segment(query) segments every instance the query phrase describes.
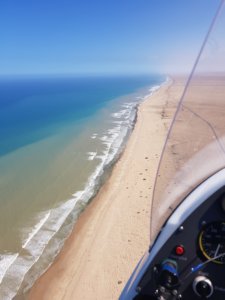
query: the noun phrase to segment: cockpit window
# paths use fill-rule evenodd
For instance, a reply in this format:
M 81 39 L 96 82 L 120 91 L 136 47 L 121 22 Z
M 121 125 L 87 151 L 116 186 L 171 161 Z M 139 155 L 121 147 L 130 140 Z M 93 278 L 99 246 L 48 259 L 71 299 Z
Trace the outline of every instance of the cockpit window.
M 225 101 L 224 97 L 225 91 L 225 7 L 221 4 L 208 32 L 198 57 L 192 73 L 188 80 L 172 122 L 172 126 L 168 135 L 157 174 L 151 213 L 151 241 L 153 241 L 159 230 L 165 221 L 171 213 L 192 190 L 212 174 L 225 167 Z M 182 84 L 184 84 L 184 77 L 180 76 L 173 76 L 173 84 L 168 88 L 173 92 Z M 170 103 L 166 109 L 171 109 Z

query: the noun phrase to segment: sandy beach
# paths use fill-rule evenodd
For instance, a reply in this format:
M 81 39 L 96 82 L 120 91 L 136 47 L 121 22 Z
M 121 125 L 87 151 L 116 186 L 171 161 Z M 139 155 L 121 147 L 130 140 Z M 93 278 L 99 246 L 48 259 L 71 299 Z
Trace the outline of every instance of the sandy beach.
M 71 235 L 67 240 L 63 249 L 49 269 L 37 281 L 31 290 L 28 297 L 30 300 L 65 299 L 88 300 L 117 299 L 136 265 L 149 246 L 150 240 L 150 212 L 153 186 L 159 159 L 171 119 L 174 113 L 177 102 L 183 92 L 183 80 L 173 80 L 173 82 L 164 85 L 151 96 L 146 98 L 139 107 L 136 124 L 123 153 L 114 167 L 110 177 L 88 207 L 81 215 Z

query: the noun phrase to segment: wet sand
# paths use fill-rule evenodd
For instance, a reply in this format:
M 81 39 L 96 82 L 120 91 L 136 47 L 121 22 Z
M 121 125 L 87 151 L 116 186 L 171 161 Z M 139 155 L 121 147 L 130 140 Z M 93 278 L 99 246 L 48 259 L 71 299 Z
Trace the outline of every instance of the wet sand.
M 95 300 L 106 299 L 104 300 L 117 299 L 136 265 L 149 246 L 150 238 L 150 212 L 153 186 L 159 159 L 171 119 L 174 113 L 177 102 L 183 92 L 183 81 L 177 80 L 163 86 L 139 106 L 136 125 L 121 157 L 114 167 L 110 177 L 92 202 L 81 215 L 71 235 L 66 242 L 63 249 L 52 265 L 33 286 L 28 298 L 32 300 L 58 299 Z

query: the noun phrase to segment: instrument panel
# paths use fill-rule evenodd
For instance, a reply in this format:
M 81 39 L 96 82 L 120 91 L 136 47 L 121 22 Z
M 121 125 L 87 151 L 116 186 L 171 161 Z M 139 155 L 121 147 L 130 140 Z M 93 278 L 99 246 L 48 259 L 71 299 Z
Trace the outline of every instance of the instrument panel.
M 188 300 L 200 299 L 225 300 L 225 282 L 224 278 L 225 274 L 225 188 L 222 188 L 196 209 L 173 234 L 163 246 L 154 258 L 151 264 L 142 278 L 137 287 L 138 293 L 134 300 L 152 299 L 173 300 L 179 299 Z

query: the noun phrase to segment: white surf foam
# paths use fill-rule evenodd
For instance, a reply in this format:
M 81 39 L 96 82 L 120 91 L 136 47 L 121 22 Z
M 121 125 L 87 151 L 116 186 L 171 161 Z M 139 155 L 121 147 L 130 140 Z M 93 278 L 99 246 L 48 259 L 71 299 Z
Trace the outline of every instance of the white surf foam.
M 116 118 L 120 118 L 124 116 L 123 115 L 128 111 L 124 109 L 122 110 L 121 110 L 118 112 L 112 114 L 112 117 Z
M 26 241 L 23 245 L 23 250 L 27 251 L 19 253 L 9 256 L 4 256 L 2 261 L 0 261 L 0 268 L 2 264 L 4 267 L 4 274 L 2 271 L 2 280 L 8 283 L 0 286 L 0 299 L 8 300 L 13 298 L 17 293 L 22 283 L 24 278 L 27 273 L 38 260 L 43 253 L 46 246 L 62 226 L 67 218 L 74 208 L 77 201 L 79 195 L 77 193 L 76 197 L 75 197 L 67 201 L 61 205 L 55 208 L 48 212 L 42 213 L 41 215 L 45 214 L 45 217 L 35 225 Z
M 151 94 L 157 91 L 161 86 L 160 85 L 156 85 L 156 86 L 151 87 L 149 90 Z
M 94 160 L 97 154 L 97 152 L 89 152 L 87 153 L 88 157 L 88 160 L 92 161 L 93 160 Z
M 22 246 L 22 248 L 26 248 L 26 247 L 28 244 L 41 228 L 45 223 L 49 217 L 51 213 L 52 212 L 47 212 L 44 216 L 44 217 L 40 219 L 40 220 L 34 227 L 30 233 L 28 237 L 25 241 Z
M 8 253 L 9 254 L 0 254 L 0 282 L 1 284 L 2 280 L 4 277 L 8 269 L 14 262 L 18 256 L 20 254 L 16 253 L 12 254 Z
M 98 135 L 99 134 L 95 133 L 91 136 L 92 139 L 96 139 Z

